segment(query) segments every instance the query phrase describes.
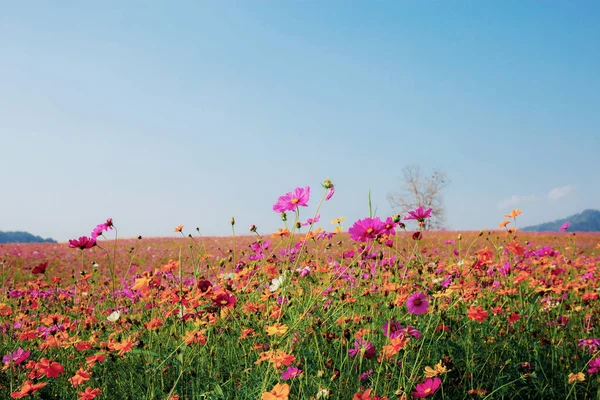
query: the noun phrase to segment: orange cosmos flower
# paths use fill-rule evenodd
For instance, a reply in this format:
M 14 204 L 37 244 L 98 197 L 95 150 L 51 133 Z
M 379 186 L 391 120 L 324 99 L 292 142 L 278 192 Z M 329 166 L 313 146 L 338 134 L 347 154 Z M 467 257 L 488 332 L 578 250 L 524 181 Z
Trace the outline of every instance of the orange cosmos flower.
M 289 237 L 290 235 L 290 231 L 286 228 L 279 228 L 277 232 L 273 232 L 271 235 L 271 237 Z
M 391 339 L 389 344 L 382 347 L 381 355 L 382 355 L 384 359 L 388 359 L 388 360 L 396 354 L 405 346 L 408 341 L 408 339 L 403 336 L 402 336 Z
M 48 384 L 45 382 L 34 384 L 30 381 L 25 381 L 22 385 L 21 389 L 19 391 L 13 392 L 10 394 L 11 398 L 20 398 L 28 396 L 34 393 L 42 388 Z
M 74 387 L 76 387 L 82 384 L 90 379 L 91 375 L 90 373 L 86 371 L 82 368 L 79 368 L 79 369 L 73 377 L 68 380 L 73 386 Z
M 266 392 L 262 394 L 261 400 L 288 400 L 288 396 L 290 391 L 290 388 L 288 384 L 276 384 L 270 392 Z
M 503 221 L 497 226 L 501 229 L 505 228 L 505 227 L 511 223 L 511 221 Z
M 174 231 L 177 232 L 182 232 L 182 231 L 184 227 L 184 225 L 180 225 L 176 226 Z
M 487 317 L 488 316 L 488 312 L 483 310 L 481 306 L 476 306 L 478 307 L 471 306 L 468 311 L 468 318 L 472 320 L 475 320 L 479 322 L 483 322 Z
M 188 345 L 190 345 L 194 343 L 205 344 L 208 338 L 204 335 L 205 331 L 206 330 L 203 330 L 199 331 L 190 331 L 186 332 L 186 334 L 183 338 L 184 342 Z
M 523 213 L 522 212 L 522 211 L 518 209 L 513 209 L 512 211 L 511 209 L 511 214 L 505 214 L 504 217 L 507 218 L 515 218 Z
M 575 382 L 579 381 L 581 382 L 585 380 L 585 377 L 583 373 L 581 372 L 577 372 L 579 373 L 570 373 L 568 377 L 568 383 L 571 384 L 575 383 Z
M 84 392 L 78 392 L 79 397 L 78 400 L 91 400 L 95 398 L 102 393 L 99 388 L 95 388 L 93 389 L 87 386 Z

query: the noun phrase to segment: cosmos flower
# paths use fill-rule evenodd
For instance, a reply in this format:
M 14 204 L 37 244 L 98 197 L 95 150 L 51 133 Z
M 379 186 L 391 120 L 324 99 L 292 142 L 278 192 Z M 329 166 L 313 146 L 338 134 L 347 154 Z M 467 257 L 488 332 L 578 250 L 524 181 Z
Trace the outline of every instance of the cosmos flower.
M 261 400 L 288 400 L 288 396 L 290 391 L 290 387 L 286 384 L 281 384 L 277 383 L 270 392 L 262 393 Z
M 412 392 L 413 397 L 418 398 L 424 398 L 434 394 L 441 385 L 441 378 L 436 377 L 432 379 L 428 378 L 423 382 L 417 384 L 414 392 Z
M 568 221 L 564 223 L 559 229 L 559 231 L 566 231 L 570 226 L 570 221 L 569 223 Z
M 36 275 L 37 274 L 41 274 L 45 273 L 45 271 L 49 264 L 49 262 L 44 262 L 39 264 L 32 269 L 32 274 Z
M 348 231 L 350 234 L 352 240 L 362 242 L 367 242 L 375 239 L 382 235 L 384 231 L 385 227 L 384 223 L 377 217 L 373 218 L 365 218 L 361 220 L 356 221 Z
M 409 312 L 413 314 L 418 315 L 426 313 L 428 308 L 429 303 L 428 303 L 427 298 L 423 293 L 417 292 L 410 296 L 406 302 L 407 307 Z
M 283 213 L 287 211 L 294 211 L 300 206 L 308 207 L 308 203 L 310 195 L 310 187 L 308 186 L 304 188 L 298 188 L 294 189 L 294 191 L 286 193 L 285 195 L 279 197 L 273 208 L 274 212 Z
M 105 222 L 96 226 L 93 230 L 91 234 L 91 238 L 95 239 L 105 231 L 112 230 L 113 228 L 112 218 L 108 218 Z
M 69 247 L 72 248 L 78 248 L 82 250 L 87 249 L 89 249 L 95 246 L 96 246 L 96 239 L 91 237 L 83 236 L 82 236 L 78 238 L 80 239 L 73 239 L 69 240 Z
M 302 370 L 301 370 L 296 367 L 291 366 L 286 369 L 288 370 L 283 371 L 281 377 L 284 380 L 289 380 L 294 378 L 298 376 L 302 373 Z
M 23 350 L 23 349 L 19 347 L 16 351 L 13 352 L 3 356 L 3 363 L 6 364 L 10 364 L 12 360 L 15 364 L 19 364 L 26 360 L 30 355 L 31 351 L 30 350 L 24 351 Z
M 365 358 L 369 359 L 375 357 L 376 350 L 372 343 L 362 338 L 360 338 L 354 342 L 355 347 L 348 350 L 349 356 L 352 357 L 356 356 L 357 354 Z
M 431 216 L 432 208 L 426 210 L 422 207 L 424 206 L 420 206 L 415 209 L 416 210 L 410 211 L 409 211 L 407 216 L 404 217 L 404 220 L 416 220 L 420 222 L 424 221 L 425 219 L 430 217 Z

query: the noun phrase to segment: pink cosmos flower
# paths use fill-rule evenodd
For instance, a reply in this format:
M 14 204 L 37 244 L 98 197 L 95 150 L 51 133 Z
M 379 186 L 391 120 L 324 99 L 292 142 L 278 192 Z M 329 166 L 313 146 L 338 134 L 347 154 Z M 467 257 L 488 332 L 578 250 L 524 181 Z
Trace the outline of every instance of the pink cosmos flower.
M 354 348 L 348 350 L 349 356 L 352 357 L 358 355 L 368 359 L 375 357 L 376 350 L 372 343 L 362 338 L 360 338 L 354 342 Z
M 92 237 L 83 236 L 78 239 L 73 239 L 69 240 L 69 247 L 72 248 L 78 248 L 82 250 L 87 249 L 89 249 L 95 246 L 96 246 L 96 239 Z
M 407 307 L 410 314 L 411 313 L 417 315 L 423 314 L 427 312 L 428 306 L 429 304 L 424 293 L 416 292 L 410 296 L 406 302 Z
M 353 225 L 348 231 L 350 234 L 352 240 L 362 242 L 367 242 L 376 239 L 384 233 L 385 226 L 383 222 L 377 217 L 373 218 L 365 218 L 361 220 L 356 221 Z
M 568 221 L 564 223 L 559 229 L 559 231 L 565 231 L 569 228 L 570 224 L 570 221 L 569 223 Z
M 589 361 L 588 366 L 589 367 L 590 367 L 587 371 L 588 374 L 595 374 L 599 372 L 600 372 L 600 357 L 598 358 L 596 358 Z
M 415 210 L 411 211 L 409 211 L 407 216 L 405 216 L 404 220 L 416 220 L 420 222 L 424 221 L 424 219 L 428 218 L 431 216 L 432 208 L 430 208 L 426 210 L 424 210 L 423 206 L 418 206 Z
M 332 197 L 335 192 L 335 189 L 333 184 L 331 184 L 326 197 L 325 200 L 327 201 Z
M 294 211 L 300 206 L 307 207 L 310 195 L 310 187 L 308 186 L 304 188 L 297 188 L 293 191 L 279 197 L 275 205 L 273 205 L 273 210 L 279 213 L 283 213 L 287 211 Z
M 30 350 L 26 351 L 23 351 L 23 349 L 19 347 L 17 350 L 12 353 L 3 356 L 3 363 L 6 364 L 10 364 L 11 360 L 14 364 L 18 364 L 21 363 L 27 359 L 30 355 L 31 351 Z
M 91 238 L 95 239 L 105 231 L 112 230 L 113 228 L 112 218 L 108 218 L 105 222 L 96 226 L 93 230 L 91 234 Z
M 392 217 L 387 217 L 385 223 L 384 221 L 384 226 L 383 233 L 386 235 L 390 236 L 394 236 L 395 234 L 395 229 L 396 223 L 394 222 Z
M 441 384 L 441 379 L 437 377 L 432 379 L 428 378 L 423 382 L 416 385 L 416 391 L 412 392 L 413 397 L 418 398 L 424 398 L 429 396 L 435 393 Z
M 579 339 L 578 341 L 578 345 L 581 349 L 585 349 L 587 348 L 590 353 L 591 354 L 595 353 L 600 345 L 600 339 L 596 338 L 588 338 L 586 339 Z
M 281 377 L 283 380 L 287 380 L 292 379 L 299 376 L 302 372 L 302 370 L 301 370 L 296 367 L 291 366 L 286 369 L 288 370 L 283 371 Z
M 301 226 L 305 227 L 318 222 L 320 221 L 320 215 L 318 215 L 314 218 L 308 218 L 306 221 L 306 222 L 301 223 Z

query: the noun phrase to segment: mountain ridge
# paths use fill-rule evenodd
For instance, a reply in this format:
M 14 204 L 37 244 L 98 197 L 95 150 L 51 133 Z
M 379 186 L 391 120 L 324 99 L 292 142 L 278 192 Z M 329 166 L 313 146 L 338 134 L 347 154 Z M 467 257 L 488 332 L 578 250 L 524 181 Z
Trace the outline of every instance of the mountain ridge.
M 536 232 L 557 232 L 565 223 L 570 222 L 567 231 L 576 232 L 600 232 L 600 210 L 591 209 L 587 209 L 577 214 L 574 214 L 565 218 L 559 219 L 551 222 L 547 222 L 522 228 L 523 231 Z

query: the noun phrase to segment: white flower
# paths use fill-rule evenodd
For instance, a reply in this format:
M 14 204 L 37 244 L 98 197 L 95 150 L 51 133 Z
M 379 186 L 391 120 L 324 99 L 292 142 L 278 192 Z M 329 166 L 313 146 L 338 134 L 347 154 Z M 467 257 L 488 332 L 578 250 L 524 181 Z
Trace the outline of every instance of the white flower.
M 317 393 L 316 396 L 317 399 L 324 398 L 328 398 L 330 393 L 328 389 L 321 388 Z
M 107 318 L 107 320 L 111 322 L 115 322 L 119 319 L 121 314 L 120 311 L 116 310 L 118 311 L 113 311 Z
M 286 274 L 282 275 L 277 278 L 272 279 L 271 284 L 268 289 L 272 292 L 274 292 L 278 290 L 280 286 L 284 283 L 285 279 L 285 275 Z

